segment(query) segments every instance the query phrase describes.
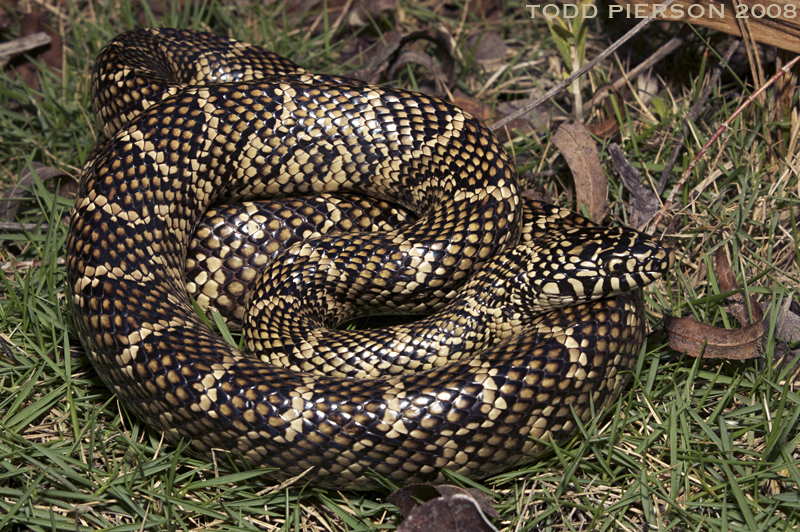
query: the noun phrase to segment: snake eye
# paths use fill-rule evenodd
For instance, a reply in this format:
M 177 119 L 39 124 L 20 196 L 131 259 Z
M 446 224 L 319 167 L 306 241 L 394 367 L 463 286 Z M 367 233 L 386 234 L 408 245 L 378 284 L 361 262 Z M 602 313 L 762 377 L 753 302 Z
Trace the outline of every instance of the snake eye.
M 611 273 L 618 273 L 624 270 L 624 264 L 622 260 L 618 259 L 613 259 L 608 262 L 608 268 Z

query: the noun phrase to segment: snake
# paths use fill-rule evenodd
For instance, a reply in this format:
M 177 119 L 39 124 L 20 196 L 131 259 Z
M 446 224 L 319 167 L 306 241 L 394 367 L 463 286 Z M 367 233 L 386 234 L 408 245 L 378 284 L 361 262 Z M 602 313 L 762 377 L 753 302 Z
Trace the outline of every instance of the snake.
M 307 71 L 289 60 L 255 46 L 214 34 L 164 28 L 124 32 L 104 47 L 94 65 L 91 97 L 102 138 L 82 168 L 66 244 L 68 298 L 78 337 L 101 379 L 131 412 L 174 442 L 187 441 L 191 451 L 205 457 L 223 455 L 264 470 L 264 479 L 277 482 L 303 475 L 317 486 L 367 489 L 388 482 L 445 482 L 449 470 L 478 480 L 537 458 L 618 398 L 646 339 L 642 287 L 668 273 L 675 254 L 658 241 L 627 227 L 603 227 L 563 208 L 522 198 L 516 168 L 503 146 L 481 122 L 449 102 L 420 94 Z M 196 311 L 190 289 L 207 304 L 222 299 L 243 324 L 242 350 L 223 340 Z M 336 329 L 343 320 L 377 313 L 424 314 L 412 323 L 361 330 Z M 250 204 L 232 216 L 240 234 L 220 257 L 208 250 L 232 234 L 231 224 L 217 223 L 224 206 L 253 200 L 274 204 L 272 219 Z M 189 262 L 209 268 L 205 273 L 186 275 L 188 249 L 200 250 Z M 376 222 L 372 208 L 382 202 L 398 210 Z M 246 240 L 256 234 L 269 237 L 261 249 Z M 357 221 L 341 222 L 347 210 L 356 210 Z

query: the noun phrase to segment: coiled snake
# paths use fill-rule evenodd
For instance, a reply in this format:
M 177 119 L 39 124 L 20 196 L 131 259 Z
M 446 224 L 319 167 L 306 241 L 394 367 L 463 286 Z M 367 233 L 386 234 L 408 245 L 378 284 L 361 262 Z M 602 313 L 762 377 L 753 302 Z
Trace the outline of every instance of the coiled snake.
M 308 73 L 289 61 L 249 45 L 208 34 L 162 29 L 124 33 L 105 47 L 97 60 L 92 85 L 96 115 L 106 138 L 83 169 L 66 247 L 70 298 L 80 339 L 99 374 L 130 410 L 173 440 L 189 437 L 196 452 L 229 451 L 256 465 L 278 468 L 268 474 L 279 481 L 313 467 L 319 485 L 369 487 L 371 470 L 398 482 L 441 480 L 445 468 L 479 478 L 530 459 L 547 447 L 541 440 L 566 438 L 575 428 L 574 414 L 583 420 L 618 396 L 645 337 L 640 287 L 661 276 L 671 265 L 672 253 L 634 230 L 602 228 L 559 208 L 520 200 L 515 169 L 501 145 L 482 124 L 452 104 L 418 94 Z M 322 235 L 291 246 L 255 280 L 253 301 L 244 317 L 247 355 L 225 343 L 197 317 L 187 294 L 184 264 L 193 230 L 210 204 L 265 195 L 274 198 L 346 191 L 364 194 L 407 208 L 414 222 L 384 232 Z M 377 312 L 413 312 L 437 310 L 411 325 L 364 331 L 335 331 L 330 328 L 347 317 Z M 213 271 L 199 276 L 230 285 L 222 260 L 207 256 Z M 338 221 L 335 197 L 328 216 Z

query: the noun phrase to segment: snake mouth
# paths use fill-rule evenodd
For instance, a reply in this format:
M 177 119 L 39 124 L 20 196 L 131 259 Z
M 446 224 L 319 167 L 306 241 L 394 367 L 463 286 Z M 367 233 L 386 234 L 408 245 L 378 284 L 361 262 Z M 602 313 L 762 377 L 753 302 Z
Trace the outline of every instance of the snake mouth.
M 627 252 L 615 253 L 610 257 L 600 257 L 599 262 L 610 276 L 629 274 L 637 274 L 644 277 L 644 284 L 636 284 L 642 287 L 660 278 L 670 270 L 675 260 L 675 255 L 672 249 L 664 246 L 658 241 L 647 238 L 641 238 Z

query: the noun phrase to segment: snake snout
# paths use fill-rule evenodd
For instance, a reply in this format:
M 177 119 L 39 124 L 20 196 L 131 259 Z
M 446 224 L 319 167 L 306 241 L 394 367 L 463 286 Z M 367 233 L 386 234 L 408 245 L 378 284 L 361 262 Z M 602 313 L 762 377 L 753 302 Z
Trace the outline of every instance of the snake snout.
M 647 285 L 662 277 L 671 267 L 674 261 L 674 252 L 658 241 L 644 234 L 629 228 L 619 228 L 615 237 L 606 240 L 594 250 L 596 254 L 591 258 L 585 258 L 587 264 L 594 264 L 597 281 L 603 280 L 604 285 L 613 292 L 617 293 Z M 585 276 L 593 277 L 590 266 Z

